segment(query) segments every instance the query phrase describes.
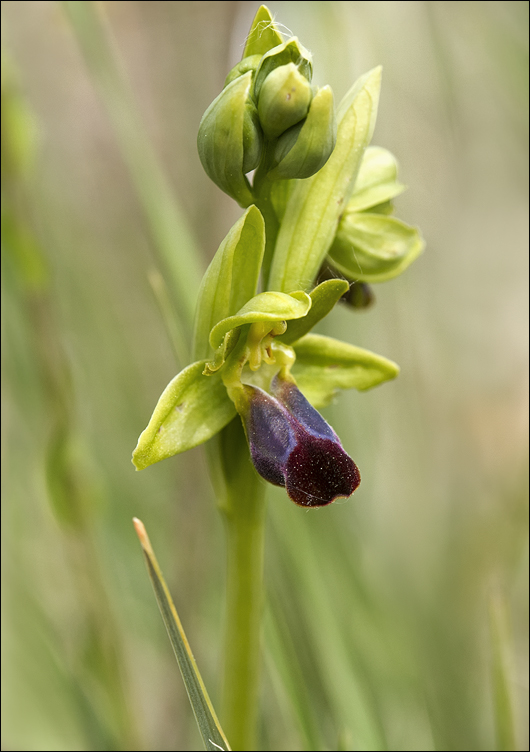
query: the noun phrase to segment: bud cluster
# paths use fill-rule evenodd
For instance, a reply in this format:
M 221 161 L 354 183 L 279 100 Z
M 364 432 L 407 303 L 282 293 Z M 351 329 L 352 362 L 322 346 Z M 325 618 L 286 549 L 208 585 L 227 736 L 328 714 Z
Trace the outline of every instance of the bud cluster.
M 242 59 L 228 74 L 223 90 L 206 111 L 200 123 L 198 138 L 198 150 L 204 169 L 214 182 L 243 206 L 247 206 L 254 202 L 253 189 L 247 177 L 248 173 L 258 168 L 271 180 L 300 178 L 307 178 L 316 173 L 326 163 L 334 148 L 336 137 L 333 95 L 329 85 L 319 89 L 312 84 L 312 57 L 295 36 L 283 42 L 277 31 L 269 27 L 265 36 L 259 22 L 254 25 Z M 270 43 L 270 48 L 262 51 Z

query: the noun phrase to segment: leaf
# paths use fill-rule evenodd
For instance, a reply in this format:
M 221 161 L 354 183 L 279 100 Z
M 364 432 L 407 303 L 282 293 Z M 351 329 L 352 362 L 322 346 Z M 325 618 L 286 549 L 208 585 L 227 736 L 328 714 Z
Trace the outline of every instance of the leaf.
M 362 211 L 386 202 L 402 193 L 407 187 L 397 181 L 398 164 L 391 152 L 381 147 L 369 146 L 366 150 L 360 166 L 353 193 L 347 207 L 347 211 Z
M 185 368 L 171 381 L 162 394 L 147 427 L 140 436 L 137 446 L 133 453 L 133 463 L 138 471 L 161 460 L 195 447 L 206 441 L 223 428 L 235 415 L 235 408 L 229 398 L 219 375 L 203 376 L 206 361 L 198 361 Z
M 219 321 L 236 313 L 251 298 L 256 295 L 257 288 L 265 244 L 265 229 L 263 217 L 257 207 L 252 205 L 231 229 L 217 251 L 205 274 L 199 291 L 194 336 L 194 352 L 196 358 L 210 356 L 209 337 L 210 331 Z
M 295 342 L 310 331 L 317 323 L 329 313 L 338 301 L 349 289 L 349 284 L 346 280 L 338 279 L 324 281 L 316 287 L 310 294 L 312 302 L 311 308 L 306 316 L 302 318 L 289 321 L 286 332 L 278 338 L 287 344 L 291 344 Z
M 221 727 L 192 653 L 177 612 L 157 561 L 143 523 L 139 519 L 133 518 L 134 526 L 142 547 L 148 571 L 163 620 L 181 672 L 186 689 L 206 750 L 231 750 Z
M 287 205 L 276 243 L 268 288 L 282 291 L 310 288 L 333 241 L 341 214 L 344 210 L 351 195 L 364 151 L 372 136 L 377 111 L 382 69 L 378 67 L 361 77 L 346 96 L 339 109 L 337 139 L 334 151 L 322 169 L 312 177 L 297 184 Z
M 283 43 L 282 38 L 277 29 L 269 9 L 263 4 L 258 10 L 255 16 L 248 35 L 246 44 L 243 55 L 243 59 L 252 55 L 263 55 L 271 49 Z
M 252 82 L 252 72 L 250 71 L 228 84 L 206 110 L 200 122 L 197 143 L 199 156 L 204 169 L 213 182 L 242 206 L 247 207 L 252 203 L 252 192 L 244 172 L 245 144 L 244 136 L 246 120 L 248 113 L 246 105 L 249 99 Z
M 342 221 L 337 235 L 329 252 L 329 256 L 334 266 L 345 276 L 367 282 L 381 282 L 398 276 L 420 255 L 424 248 L 424 242 L 418 230 L 393 217 L 363 212 L 349 214 Z
M 222 345 L 225 335 L 233 329 L 248 324 L 259 322 L 274 322 L 300 318 L 306 315 L 310 308 L 312 302 L 310 296 L 303 292 L 295 292 L 288 294 L 277 292 L 264 292 L 249 300 L 239 311 L 236 315 L 226 318 L 215 326 L 210 333 L 210 344 L 215 350 Z
M 372 388 L 385 381 L 395 378 L 399 372 L 399 367 L 395 363 L 369 351 L 322 335 L 309 334 L 297 341 L 295 348 L 297 357 L 292 372 L 300 389 L 313 406 L 322 407 L 328 404 L 339 389 L 356 389 L 362 391 Z

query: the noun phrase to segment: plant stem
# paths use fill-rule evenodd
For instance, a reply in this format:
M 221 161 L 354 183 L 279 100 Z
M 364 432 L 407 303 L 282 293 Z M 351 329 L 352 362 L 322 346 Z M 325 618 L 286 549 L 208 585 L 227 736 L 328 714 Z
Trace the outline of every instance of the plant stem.
M 266 487 L 253 468 L 240 419 L 236 418 L 222 431 L 217 444 L 224 480 L 225 494 L 221 504 L 227 532 L 227 586 L 222 721 L 223 727 L 233 750 L 256 750 L 256 727 L 259 689 L 260 657 L 260 630 L 263 595 L 263 563 L 265 496 Z
M 272 204 L 271 193 L 273 182 L 268 178 L 267 174 L 272 164 L 272 148 L 270 144 L 265 147 L 265 152 L 261 163 L 256 172 L 253 183 L 253 189 L 256 205 L 262 214 L 265 221 L 266 231 L 266 243 L 262 267 L 263 289 L 268 290 L 268 279 L 278 233 L 279 229 L 279 222 L 275 211 Z

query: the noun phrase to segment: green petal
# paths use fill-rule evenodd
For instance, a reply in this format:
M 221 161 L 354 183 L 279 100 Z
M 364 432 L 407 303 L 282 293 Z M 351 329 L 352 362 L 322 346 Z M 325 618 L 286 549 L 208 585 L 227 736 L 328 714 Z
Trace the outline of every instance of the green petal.
M 226 334 L 237 327 L 258 322 L 274 322 L 301 318 L 307 314 L 311 307 L 312 302 L 310 296 L 303 292 L 295 292 L 288 294 L 277 292 L 263 292 L 251 299 L 240 309 L 238 313 L 219 322 L 212 330 L 210 334 L 210 344 L 215 349 L 221 346 Z
M 199 291 L 194 336 L 194 352 L 196 358 L 211 356 L 209 341 L 210 330 L 220 321 L 237 313 L 249 299 L 255 296 L 265 247 L 265 230 L 263 217 L 256 206 L 252 205 L 231 229 L 219 248 L 205 274 Z
M 365 210 L 386 202 L 402 193 L 406 187 L 397 181 L 398 164 L 394 156 L 387 150 L 381 147 L 369 146 L 366 150 L 360 166 L 353 193 L 347 207 L 347 212 Z
M 340 217 L 346 206 L 354 187 L 355 180 L 364 151 L 372 136 L 377 111 L 382 69 L 378 67 L 360 78 L 344 99 L 339 109 L 337 139 L 335 149 L 322 169 L 312 177 L 297 184 L 286 208 L 276 244 L 268 288 L 282 291 L 310 288 L 331 245 L 337 230 Z
M 339 389 L 355 389 L 363 391 L 371 388 L 385 381 L 395 378 L 399 372 L 399 367 L 391 361 L 364 349 L 325 336 L 309 334 L 297 341 L 295 348 L 297 358 L 292 372 L 300 389 L 313 406 L 322 407 L 328 404 Z
M 424 242 L 418 230 L 393 217 L 368 213 L 352 213 L 343 219 L 334 242 L 329 252 L 332 263 L 345 276 L 368 282 L 382 282 L 401 274 L 420 254 L 424 248 Z
M 333 151 L 336 141 L 336 128 L 334 112 L 333 95 L 331 88 L 327 86 L 319 90 L 312 100 L 308 115 L 301 126 L 295 126 L 281 136 L 276 147 L 275 156 L 279 163 L 267 176 L 271 179 L 304 179 L 310 177 L 321 169 L 327 161 Z
M 138 444 L 133 453 L 133 463 L 139 471 L 163 459 L 188 450 L 206 441 L 227 425 L 236 413 L 219 375 L 203 376 L 205 361 L 200 361 L 190 365 L 182 371 L 171 381 L 162 394 L 148 425 L 139 438 Z
M 242 206 L 249 206 L 252 202 L 252 193 L 244 172 L 245 153 L 249 148 L 249 131 L 254 130 L 254 138 L 259 140 L 263 137 L 255 122 L 256 114 L 251 112 L 252 105 L 249 98 L 252 81 L 252 72 L 250 71 L 231 82 L 210 105 L 201 119 L 197 141 L 199 156 L 204 169 L 213 182 Z
M 263 55 L 271 49 L 281 44 L 283 40 L 276 27 L 269 9 L 263 4 L 257 11 L 250 29 L 243 55 L 243 59 L 252 55 Z
M 295 342 L 310 331 L 317 323 L 329 313 L 338 301 L 349 289 L 349 284 L 346 280 L 338 279 L 331 279 L 323 282 L 314 289 L 310 294 L 312 305 L 307 315 L 301 319 L 291 320 L 288 324 L 286 332 L 278 338 L 287 344 L 291 344 Z

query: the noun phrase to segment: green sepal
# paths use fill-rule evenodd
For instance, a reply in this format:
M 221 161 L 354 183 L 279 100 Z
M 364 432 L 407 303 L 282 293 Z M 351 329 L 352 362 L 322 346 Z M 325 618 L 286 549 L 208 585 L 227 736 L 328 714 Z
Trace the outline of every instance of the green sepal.
M 311 308 L 306 316 L 302 318 L 289 321 L 286 332 L 282 335 L 277 338 L 287 344 L 292 344 L 309 332 L 315 325 L 329 313 L 338 301 L 349 290 L 349 284 L 346 280 L 338 279 L 331 279 L 323 282 L 316 287 L 310 294 L 312 302 Z
M 329 251 L 329 257 L 333 265 L 344 275 L 366 282 L 381 282 L 398 276 L 418 257 L 424 248 L 424 242 L 418 230 L 393 217 L 365 212 L 348 212 L 342 219 L 337 235 Z
M 301 318 L 307 314 L 311 307 L 312 303 L 311 297 L 304 292 L 299 291 L 289 294 L 278 292 L 262 292 L 250 300 L 239 310 L 237 314 L 226 318 L 214 326 L 210 334 L 210 344 L 215 350 L 222 345 L 225 337 L 231 330 L 244 325 L 260 322 L 275 322 Z
M 179 373 L 167 386 L 159 400 L 147 427 L 140 436 L 132 461 L 137 470 L 141 470 L 159 461 L 197 446 L 208 440 L 229 423 L 236 414 L 234 406 L 228 396 L 220 375 L 203 376 L 206 361 L 199 361 L 192 364 Z
M 252 204 L 230 230 L 218 249 L 204 276 L 199 290 L 194 335 L 194 358 L 204 358 L 210 356 L 209 336 L 212 329 L 219 321 L 235 314 L 256 294 L 265 245 L 265 227 L 263 218 L 256 206 Z
M 392 215 L 394 211 L 394 206 L 393 201 L 389 200 L 376 205 L 370 207 L 367 211 L 368 213 L 386 215 L 384 216 Z
M 372 388 L 397 376 L 400 368 L 393 362 L 369 351 L 322 335 L 309 334 L 297 341 L 295 348 L 297 357 L 292 372 L 300 389 L 313 406 L 322 407 L 328 404 L 339 389 L 356 389 L 362 391 Z
M 363 211 L 387 202 L 399 195 L 407 188 L 397 180 L 398 165 L 394 156 L 387 150 L 381 147 L 369 146 L 366 150 L 360 166 L 353 193 L 348 203 L 347 211 Z
M 336 233 L 340 217 L 352 193 L 363 153 L 371 138 L 376 117 L 381 79 L 381 68 L 379 67 L 362 76 L 346 96 L 339 109 L 337 139 L 335 147 L 330 157 L 322 169 L 312 177 L 297 183 L 285 211 L 276 244 L 268 287 L 275 290 L 310 289 Z
M 275 151 L 275 158 L 278 162 L 277 166 L 267 175 L 271 179 L 304 179 L 310 177 L 320 170 L 331 156 L 336 142 L 336 127 L 334 111 L 333 92 L 329 86 L 325 86 L 316 93 L 312 100 L 308 115 L 302 124 L 295 125 L 279 138 Z
M 272 48 L 282 44 L 282 38 L 274 23 L 272 16 L 268 8 L 263 4 L 258 10 L 252 23 L 247 39 L 243 54 L 243 60 L 249 56 L 258 55 L 262 56 Z
M 312 69 L 311 54 L 300 43 L 296 37 L 293 37 L 265 53 L 256 72 L 254 82 L 254 90 L 253 94 L 256 101 L 260 100 L 259 99 L 261 87 L 270 73 L 281 66 L 294 63 L 303 77 L 309 82 L 311 82 L 312 76 Z
M 216 185 L 233 198 L 243 207 L 249 206 L 253 201 L 251 189 L 245 173 L 257 166 L 261 153 L 263 135 L 259 126 L 256 109 L 250 98 L 250 92 L 252 81 L 252 72 L 250 71 L 231 82 L 208 107 L 200 122 L 197 142 L 199 155 L 203 167 L 208 175 Z

